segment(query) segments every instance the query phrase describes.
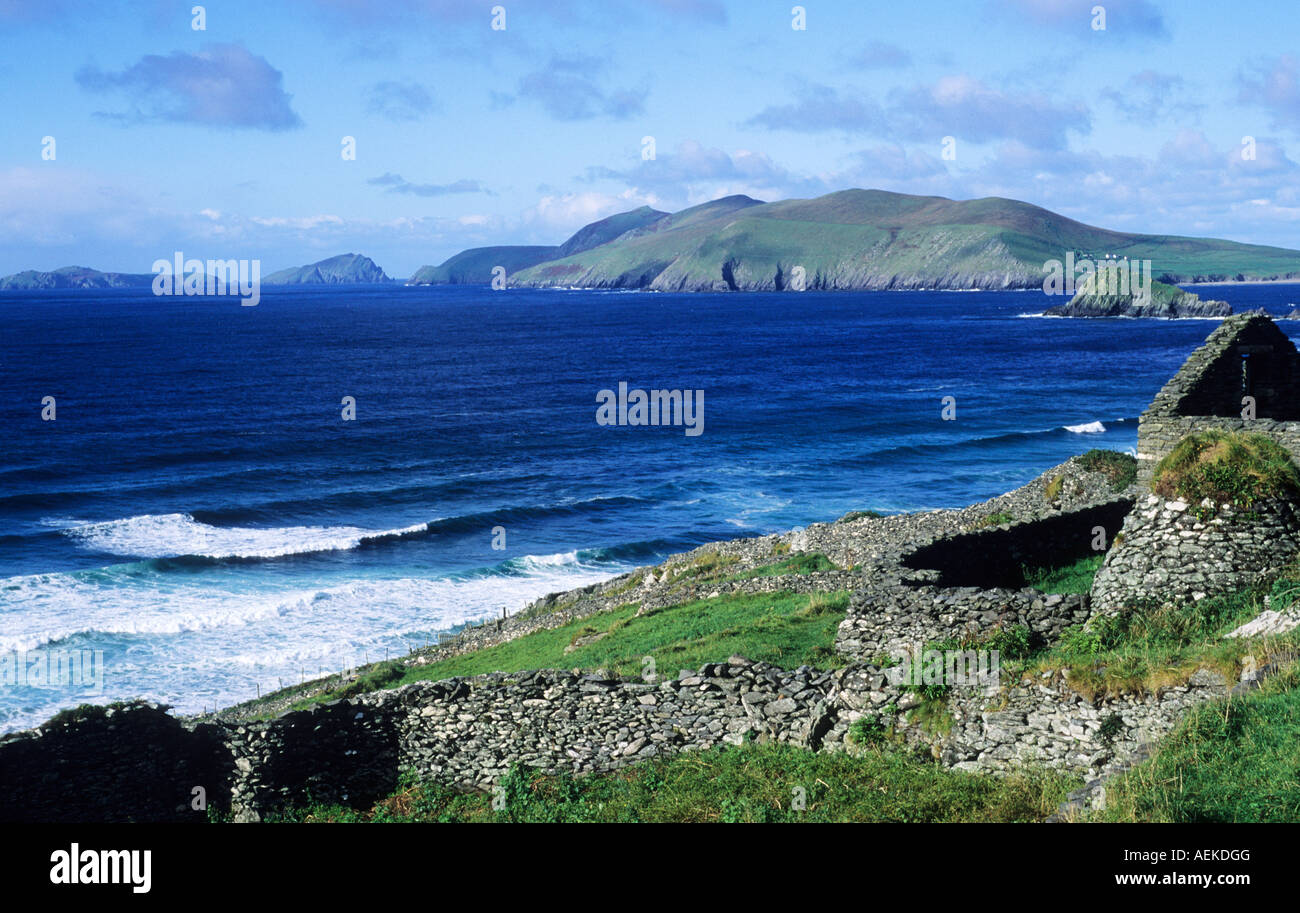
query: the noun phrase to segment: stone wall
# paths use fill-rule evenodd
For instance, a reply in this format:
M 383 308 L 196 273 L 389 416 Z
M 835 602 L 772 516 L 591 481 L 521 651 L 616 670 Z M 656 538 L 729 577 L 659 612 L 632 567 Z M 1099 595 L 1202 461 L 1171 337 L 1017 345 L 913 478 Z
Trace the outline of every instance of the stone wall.
M 1283 421 L 1300 420 L 1300 358 L 1293 343 L 1268 317 L 1256 314 L 1242 314 L 1225 319 L 1154 398 L 1148 411 L 1157 414 L 1189 416 L 1238 416 L 1242 410 L 1242 396 L 1248 393 L 1256 398 L 1258 417 Z
M 1187 709 L 1202 702 L 1227 697 L 1229 685 L 1215 673 L 1200 669 L 1184 684 L 1162 690 L 1158 696 L 1132 694 L 1090 701 L 1074 691 L 1056 674 L 1039 681 L 1019 683 L 992 698 L 961 697 L 949 702 L 954 724 L 937 749 L 945 764 L 964 770 L 1007 770 L 1023 764 L 1037 764 L 1084 773 L 1089 779 L 1109 774 L 1171 730 Z M 1112 716 L 1116 718 L 1113 732 L 1103 734 L 1103 723 Z
M 1218 505 L 1214 517 L 1201 520 L 1194 505 L 1150 495 L 1135 507 L 1121 530 L 1121 539 L 1110 550 L 1092 585 L 1092 606 L 1096 613 L 1113 613 L 1137 600 L 1185 601 L 1235 592 L 1284 567 L 1300 547 L 1300 519 L 1291 503 L 1278 500 L 1257 502 L 1251 510 Z
M 188 728 L 153 704 L 137 703 L 55 727 L 16 734 L 0 740 L 0 821 L 202 820 L 190 807 L 191 790 L 201 785 L 214 809 L 246 822 L 307 801 L 364 802 L 389 794 L 406 772 L 460 787 L 489 788 L 516 763 L 553 772 L 587 773 L 612 769 L 661 754 L 753 739 L 791 742 L 817 749 L 835 719 L 829 701 L 838 674 L 806 668 L 787 670 L 738 658 L 653 684 L 559 671 L 540 671 L 416 683 L 251 723 L 204 723 Z
M 1085 623 L 1091 615 L 1088 596 L 1048 594 L 1029 588 L 1018 590 L 1001 589 L 918 587 L 902 584 L 895 589 L 876 588 L 860 590 L 851 597 L 850 608 L 837 633 L 836 651 L 864 661 L 951 638 L 971 637 L 976 641 L 1000 628 L 1006 630 L 1024 625 L 1040 644 L 1054 642 L 1065 628 Z
M 489 789 L 516 763 L 552 772 L 607 771 L 660 755 L 752 740 L 787 742 L 817 750 L 857 750 L 847 733 L 861 716 L 888 714 L 907 741 L 962 769 L 1002 771 L 1026 760 L 1096 776 L 1169 728 L 1188 703 L 1223 695 L 1222 684 L 1200 676 L 1159 696 L 1132 697 L 1091 705 L 1058 681 L 1009 684 L 1005 692 L 955 688 L 947 702 L 954 724 L 947 735 L 934 735 L 906 718 L 920 697 L 893 684 L 880 667 L 858 663 L 835 671 L 787 670 L 735 658 L 655 684 L 552 671 L 419 683 L 249 724 L 206 723 L 186 728 L 155 705 L 138 703 L 48 730 L 37 730 L 0 739 L 0 821 L 204 820 L 205 813 L 191 809 L 192 789 L 202 785 L 212 808 L 239 821 L 256 821 L 310 801 L 364 804 L 391 792 L 406 772 L 455 786 Z M 1110 738 L 1101 737 L 1101 721 L 1114 712 L 1122 724 Z
M 411 685 L 284 716 L 272 721 L 228 728 L 228 741 L 239 773 L 232 787 L 232 812 L 244 821 L 311 796 L 322 801 L 365 801 L 385 794 L 408 772 L 456 786 L 489 789 L 516 763 L 553 772 L 586 773 L 609 770 L 667 752 L 741 743 L 747 737 L 818 746 L 832 674 L 804 668 L 792 671 L 736 659 L 654 684 L 558 671 L 499 674 Z
M 909 551 L 895 571 L 879 570 L 854 591 L 846 617 L 839 627 L 836 643 L 837 652 L 864 661 L 903 649 L 955 637 L 983 637 L 997 628 L 1027 627 L 1039 643 L 1054 641 L 1066 627 L 1083 624 L 1091 615 L 1086 595 L 1049 595 L 1024 586 L 1023 567 L 1057 567 L 1094 553 L 1095 530 L 1100 526 L 1106 541 L 1119 530 L 1133 503 L 1125 496 L 1107 502 L 1030 521 L 1012 523 L 962 535 L 941 537 Z

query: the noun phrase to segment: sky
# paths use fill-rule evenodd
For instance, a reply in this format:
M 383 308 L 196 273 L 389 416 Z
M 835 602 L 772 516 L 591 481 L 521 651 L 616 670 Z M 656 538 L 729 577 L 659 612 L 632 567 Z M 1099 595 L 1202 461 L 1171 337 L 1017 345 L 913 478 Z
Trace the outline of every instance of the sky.
M 1088 223 L 1125 231 L 1208 236 L 1300 249 L 1300 4 L 1271 0 L 913 0 L 909 2 L 722 0 L 285 0 L 256 2 L 0 0 L 0 274 L 72 265 L 142 273 L 158 258 L 261 259 L 264 273 L 350 251 L 368 255 L 395 278 L 482 244 L 556 244 L 587 222 L 646 204 L 668 212 L 736 192 L 772 201 L 860 187 L 965 199 L 997 195 L 1025 200 Z

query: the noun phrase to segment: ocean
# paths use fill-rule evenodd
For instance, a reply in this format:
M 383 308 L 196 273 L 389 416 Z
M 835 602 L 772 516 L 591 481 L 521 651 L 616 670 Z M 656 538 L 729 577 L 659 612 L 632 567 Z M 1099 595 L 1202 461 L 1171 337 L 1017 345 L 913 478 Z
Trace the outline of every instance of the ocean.
M 890 512 L 960 506 L 1001 493 L 1090 448 L 1134 449 L 1138 414 L 1216 322 L 1034 318 L 1049 302 L 1038 292 L 684 294 L 463 288 L 303 287 L 265 290 L 256 308 L 229 298 L 159 298 L 134 289 L 0 294 L 0 732 L 26 728 L 76 703 L 147 697 L 188 713 L 230 704 L 299 680 L 405 652 L 469 622 L 516 611 L 538 596 L 592 582 L 705 542 L 780 531 L 866 509 Z M 628 389 L 702 391 L 702 429 L 597 423 L 599 391 Z M 92 655 L 103 653 L 102 679 L 57 687 L 9 673 L 34 657 Z M 1202 294 L 1282 315 L 1300 300 L 1300 284 L 1202 288 Z

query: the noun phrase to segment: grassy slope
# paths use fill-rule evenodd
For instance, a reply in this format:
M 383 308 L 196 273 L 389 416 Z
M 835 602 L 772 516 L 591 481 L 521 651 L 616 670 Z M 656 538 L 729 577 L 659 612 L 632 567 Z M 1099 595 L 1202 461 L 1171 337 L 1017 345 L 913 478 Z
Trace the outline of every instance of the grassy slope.
M 560 249 L 556 246 L 492 246 L 464 250 L 437 266 L 423 266 L 407 280 L 412 284 L 488 284 L 492 278 L 492 271 L 495 266 L 503 266 L 509 275 L 555 256 Z
M 1107 786 L 1107 809 L 1095 817 L 1107 821 L 1203 822 L 1294 822 L 1300 819 L 1300 695 L 1300 678 L 1293 663 L 1287 673 L 1266 681 L 1262 690 L 1248 697 L 1196 709 L 1161 743 L 1155 756 Z
M 682 669 L 698 669 L 703 663 L 722 661 L 735 654 L 792 668 L 802 665 L 833 666 L 839 662 L 832 648 L 836 631 L 847 607 L 847 593 L 804 595 L 779 593 L 754 595 L 732 595 L 692 601 L 638 617 L 635 604 L 599 613 L 554 629 L 544 630 L 498 645 L 423 666 L 404 667 L 391 663 L 388 676 L 380 672 L 372 681 L 379 687 L 393 687 L 416 680 L 436 680 L 496 671 L 511 672 L 542 668 L 603 668 L 617 675 L 641 676 L 645 656 L 654 657 L 657 675 L 673 677 Z M 565 652 L 578 639 L 600 634 L 605 637 Z M 338 696 L 337 692 L 296 705 L 302 707 Z
M 1056 568 L 1027 570 L 1025 574 L 1026 585 L 1050 594 L 1081 594 L 1089 592 L 1094 578 L 1104 559 L 1104 553 L 1094 556 L 1086 557 L 1069 566 Z
M 810 283 L 816 275 L 883 275 L 944 277 L 991 273 L 1041 277 L 1044 260 L 1062 259 L 1067 251 L 1096 258 L 1111 255 L 1152 260 L 1156 275 L 1168 273 L 1184 281 L 1201 275 L 1263 277 L 1300 273 L 1300 252 L 1221 240 L 1127 234 L 1085 225 L 1029 204 L 998 198 L 962 201 L 851 189 L 811 200 L 793 200 L 739 208 L 709 204 L 686 211 L 689 217 L 661 222 L 653 232 L 538 265 L 517 277 L 525 284 L 619 284 L 663 274 L 658 286 L 673 287 L 693 281 L 722 279 L 722 263 L 734 260 L 743 276 L 763 282 L 796 264 L 805 267 Z
M 614 215 L 585 226 L 559 246 L 492 246 L 461 251 L 438 266 L 423 266 L 408 280 L 414 284 L 488 284 L 492 278 L 492 268 L 503 265 L 509 275 L 546 260 L 567 256 L 607 243 L 629 231 L 645 228 L 666 217 L 665 213 L 644 206 L 634 210 Z

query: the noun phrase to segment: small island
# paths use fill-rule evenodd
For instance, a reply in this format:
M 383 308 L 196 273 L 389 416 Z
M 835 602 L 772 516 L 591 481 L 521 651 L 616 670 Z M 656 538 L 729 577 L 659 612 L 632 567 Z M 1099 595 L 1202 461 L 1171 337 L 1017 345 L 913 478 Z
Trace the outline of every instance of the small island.
M 1096 293 L 1095 276 L 1067 303 L 1049 308 L 1044 312 L 1044 316 L 1085 318 L 1130 317 L 1162 318 L 1166 319 L 1227 317 L 1233 313 L 1231 306 L 1225 301 L 1201 299 L 1198 295 L 1158 281 L 1152 280 L 1149 297 L 1126 294 Z
M 330 285 L 353 284 L 385 284 L 393 281 L 372 259 L 362 255 L 346 253 L 299 267 L 280 270 L 267 275 L 262 281 L 269 285 Z

